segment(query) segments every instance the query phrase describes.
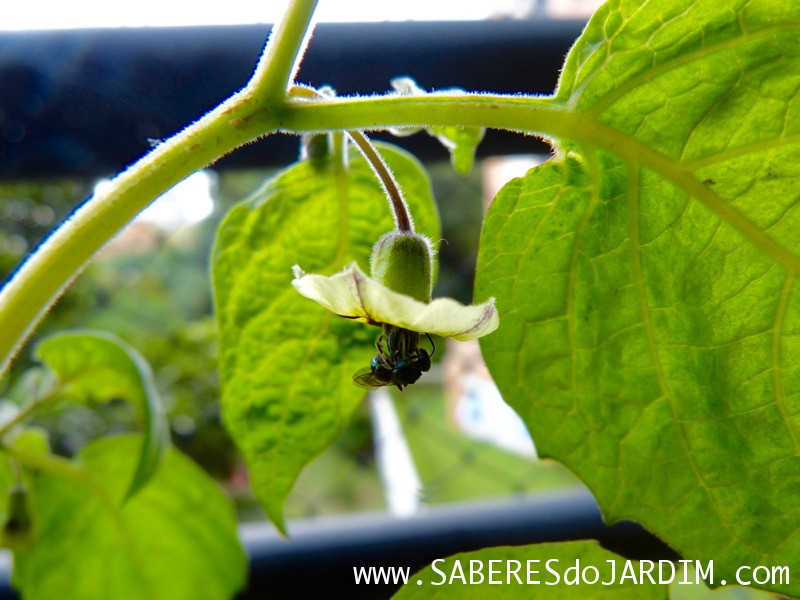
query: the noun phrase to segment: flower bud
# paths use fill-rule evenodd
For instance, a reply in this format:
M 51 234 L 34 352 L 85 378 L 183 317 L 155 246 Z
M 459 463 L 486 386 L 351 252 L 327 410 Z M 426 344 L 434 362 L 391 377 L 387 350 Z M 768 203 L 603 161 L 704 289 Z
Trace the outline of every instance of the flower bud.
M 411 297 L 421 302 L 427 303 L 431 302 L 433 260 L 430 241 L 424 236 L 413 232 L 391 231 L 380 238 L 374 245 L 370 261 L 371 276 L 385 286 L 394 291 Z

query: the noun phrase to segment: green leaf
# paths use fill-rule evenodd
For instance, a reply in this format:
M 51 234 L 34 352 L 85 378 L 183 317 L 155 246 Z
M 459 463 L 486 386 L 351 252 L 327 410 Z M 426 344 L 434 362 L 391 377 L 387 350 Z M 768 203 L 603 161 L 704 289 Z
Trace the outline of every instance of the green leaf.
M 435 126 L 427 129 L 428 133 L 438 139 L 450 152 L 452 166 L 459 174 L 468 175 L 473 166 L 477 147 L 484 137 L 485 128 L 477 127 Z
M 424 128 L 428 134 L 436 138 L 449 152 L 452 165 L 455 171 L 463 175 L 468 175 L 474 164 L 476 150 L 485 135 L 485 127 L 473 126 L 439 125 Z M 402 76 L 391 79 L 391 84 L 397 94 L 403 96 L 423 96 L 428 93 L 419 86 L 413 78 Z M 388 130 L 394 135 L 401 137 L 412 135 L 419 132 L 423 127 L 398 127 Z M 456 93 L 464 91 L 457 88 L 449 88 L 445 90 L 439 90 L 439 93 Z
M 0 547 L 14 549 L 29 545 L 31 541 L 31 522 L 28 503 L 28 473 L 21 472 L 19 464 L 13 464 L 4 452 L 0 457 Z M 27 453 L 45 455 L 49 453 L 49 444 L 47 432 L 40 428 L 18 426 L 4 436 L 4 446 L 11 448 L 20 449 Z
M 26 426 L 15 428 L 13 432 L 8 434 L 5 439 L 5 444 L 28 453 L 47 455 L 51 452 L 48 433 L 45 429 L 38 427 Z M 2 489 L 2 484 L 0 484 L 0 489 Z
M 144 427 L 144 436 L 137 467 L 130 482 L 126 498 L 132 497 L 152 478 L 169 443 L 169 426 L 152 379 L 152 373 L 148 364 L 136 350 L 114 335 L 104 332 L 76 331 L 59 333 L 48 337 L 38 344 L 36 351 L 37 358 L 46 364 L 59 378 L 58 396 L 73 402 L 88 403 L 122 399 L 132 404 L 138 412 Z
M 774 594 L 748 586 L 728 585 L 714 589 L 702 584 L 696 585 L 687 585 L 682 582 L 686 580 L 694 582 L 694 566 L 690 564 L 687 579 L 685 579 L 684 570 L 680 570 L 671 584 L 669 596 L 670 600 L 777 600 Z M 750 579 L 750 572 L 743 570 L 745 580 Z
M 14 579 L 27 600 L 110 598 L 117 600 L 181 600 L 217 600 L 231 597 L 245 583 L 246 559 L 236 536 L 236 520 L 232 505 L 213 480 L 191 461 L 176 450 L 168 449 L 160 468 L 147 487 L 121 506 L 135 465 L 135 456 L 141 443 L 138 435 L 102 438 L 87 445 L 78 457 L 80 477 L 65 478 L 62 473 L 41 472 L 32 479 L 31 493 L 34 533 L 33 545 L 29 549 L 16 551 Z
M 651 583 L 647 577 L 642 575 L 638 561 L 628 561 L 601 548 L 594 542 L 581 541 L 520 546 L 487 548 L 478 551 L 458 554 L 435 562 L 414 576 L 393 598 L 400 600 L 408 600 L 440 598 L 479 599 L 557 598 L 561 600 L 603 598 L 642 600 L 667 598 L 668 586 Z M 654 581 L 658 581 L 657 565 L 651 575 Z M 650 565 L 642 565 L 646 571 Z
M 501 316 L 499 332 L 483 340 L 483 351 L 504 397 L 525 420 L 541 453 L 564 462 L 590 486 L 608 520 L 636 519 L 689 558 L 715 561 L 715 570 L 730 583 L 739 565 L 797 565 L 800 554 L 800 327 L 800 207 L 800 101 L 800 4 L 758 0 L 726 1 L 671 0 L 660 2 L 608 2 L 594 16 L 568 58 L 555 99 L 573 112 L 576 139 L 560 139 L 560 156 L 505 186 L 491 207 L 482 232 L 476 296 L 495 295 Z M 768 588 L 787 594 L 800 594 L 800 581 Z
M 332 159 L 318 166 L 307 162 L 290 167 L 230 211 L 221 225 L 213 253 L 213 278 L 217 317 L 220 330 L 220 366 L 223 389 L 222 407 L 225 424 L 246 458 L 255 491 L 271 520 L 283 530 L 283 503 L 301 469 L 340 435 L 366 392 L 352 384 L 352 373 L 369 364 L 379 330 L 342 319 L 300 295 L 292 286 L 292 266 L 296 263 L 309 273 L 334 274 L 353 260 L 367 270 L 371 248 L 380 236 L 394 227 L 386 199 L 371 169 L 361 157 L 353 154 L 347 169 Z M 379 147 L 403 189 L 418 230 L 436 241 L 440 237 L 438 218 L 427 177 L 419 164 L 407 154 L 387 146 Z

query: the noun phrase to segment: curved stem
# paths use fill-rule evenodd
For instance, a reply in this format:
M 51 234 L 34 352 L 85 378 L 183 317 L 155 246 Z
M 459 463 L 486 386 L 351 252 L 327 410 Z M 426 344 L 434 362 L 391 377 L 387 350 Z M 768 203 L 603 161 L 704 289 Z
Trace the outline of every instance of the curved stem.
M 246 125 L 253 108 L 247 97 L 240 93 L 170 140 L 161 144 L 145 157 L 113 180 L 108 190 L 97 193 L 67 219 L 28 259 L 0 291 L 0 375 L 13 355 L 38 322 L 95 253 L 155 198 L 185 177 L 233 149 L 258 136 L 262 132 L 260 124 L 256 130 Z
M 376 149 L 363 132 L 356 130 L 348 130 L 347 132 L 364 156 L 375 172 L 389 200 L 396 226 L 399 231 L 414 232 L 413 223 L 407 205 L 398 185 L 387 165 Z
M 358 130 L 351 129 L 345 131 L 356 145 L 372 168 L 380 182 L 387 196 L 397 229 L 401 231 L 414 232 L 412 219 L 399 185 L 385 162 L 377 150 L 365 134 Z M 325 100 L 327 96 L 310 87 L 299 85 L 294 85 L 289 92 L 290 97 L 318 100 Z

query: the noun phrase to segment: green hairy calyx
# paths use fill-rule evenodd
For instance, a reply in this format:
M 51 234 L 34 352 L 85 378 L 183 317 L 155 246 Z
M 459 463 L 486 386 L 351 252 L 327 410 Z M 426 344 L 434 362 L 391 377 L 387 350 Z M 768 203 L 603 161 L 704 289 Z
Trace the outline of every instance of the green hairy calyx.
M 430 242 L 425 236 L 411 232 L 392 231 L 382 236 L 374 245 L 370 261 L 371 276 L 391 290 L 410 296 L 419 301 L 427 303 L 431 302 L 433 255 Z

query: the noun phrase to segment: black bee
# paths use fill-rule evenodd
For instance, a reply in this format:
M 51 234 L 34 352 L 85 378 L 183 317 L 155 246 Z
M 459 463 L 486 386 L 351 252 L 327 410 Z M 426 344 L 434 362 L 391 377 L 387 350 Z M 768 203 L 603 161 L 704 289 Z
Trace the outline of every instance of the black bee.
M 384 324 L 382 333 L 375 344 L 379 352 L 372 359 L 370 366 L 359 370 L 353 376 L 353 381 L 357 386 L 368 389 L 372 389 L 389 385 L 395 385 L 400 390 L 418 380 L 423 372 L 429 371 L 431 364 L 431 356 L 436 350 L 430 335 L 426 334 L 432 346 L 431 354 L 419 346 L 419 333 L 393 326 Z

